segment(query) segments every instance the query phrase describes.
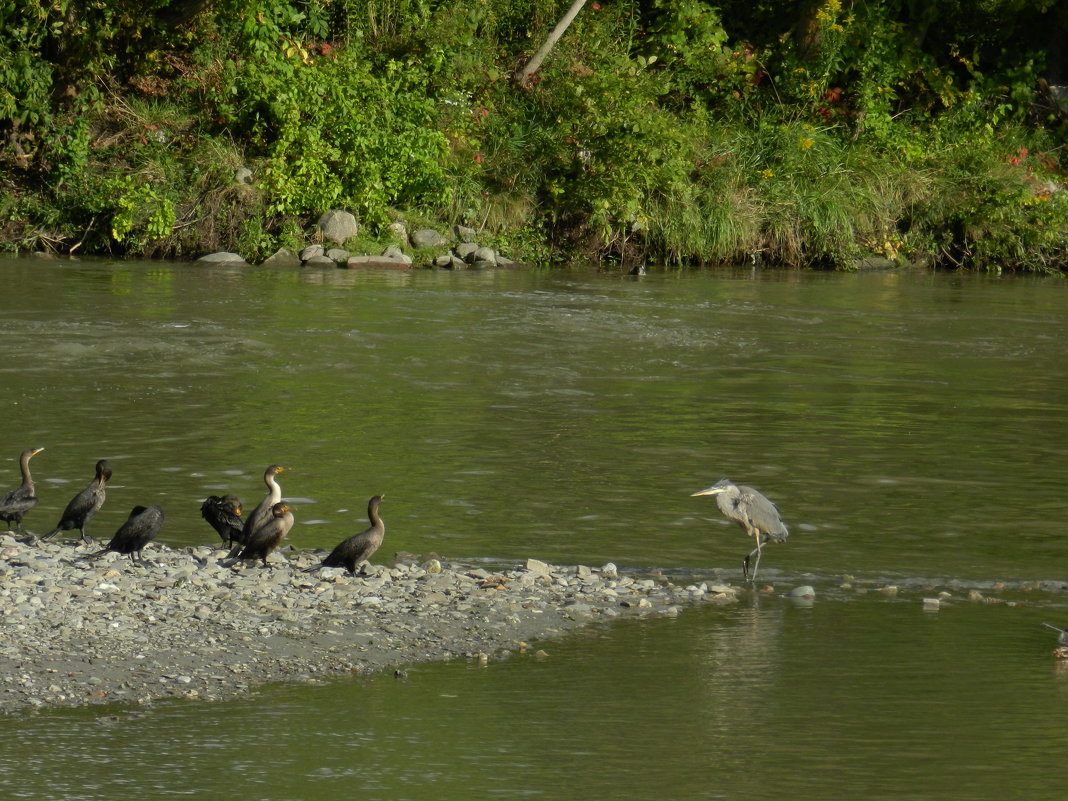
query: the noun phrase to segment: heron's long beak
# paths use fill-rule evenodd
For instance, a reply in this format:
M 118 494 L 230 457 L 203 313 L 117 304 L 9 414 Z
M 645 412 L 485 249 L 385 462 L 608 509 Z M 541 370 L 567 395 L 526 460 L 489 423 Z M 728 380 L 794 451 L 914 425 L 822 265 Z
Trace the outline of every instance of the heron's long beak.
M 723 488 L 718 486 L 713 486 L 694 493 L 692 493 L 690 497 L 713 495 L 717 494 L 723 491 Z

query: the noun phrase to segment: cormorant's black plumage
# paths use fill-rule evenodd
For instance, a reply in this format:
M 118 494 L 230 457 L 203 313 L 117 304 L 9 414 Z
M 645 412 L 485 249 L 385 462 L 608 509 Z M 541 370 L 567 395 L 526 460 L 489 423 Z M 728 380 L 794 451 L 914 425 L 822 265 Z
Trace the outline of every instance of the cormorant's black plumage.
M 34 448 L 23 451 L 20 457 L 20 467 L 23 481 L 21 486 L 4 494 L 0 499 L 0 520 L 10 523 L 14 523 L 15 531 L 21 531 L 23 516 L 39 503 L 35 493 L 35 487 L 29 467 L 29 460 L 45 448 Z
M 230 564 L 238 560 L 260 559 L 267 568 L 267 557 L 278 548 L 294 524 L 294 517 L 286 503 L 277 502 L 270 509 L 271 517 L 255 529 L 250 532 L 247 543 L 238 546 L 230 554 Z
M 96 463 L 96 475 L 92 482 L 69 502 L 59 522 L 54 529 L 42 538 L 49 539 L 58 532 L 78 528 L 84 543 L 91 544 L 93 539 L 84 532 L 86 526 L 106 500 L 106 485 L 113 473 L 109 461 L 101 460 Z
M 278 465 L 270 465 L 264 473 L 264 481 L 268 489 L 267 495 L 263 499 L 245 520 L 240 540 L 242 544 L 247 543 L 251 532 L 272 518 L 272 507 L 282 500 L 282 491 L 276 480 L 276 476 L 287 469 Z
M 350 573 L 355 574 L 358 566 L 363 562 L 369 559 L 382 544 L 386 525 L 377 512 L 384 495 L 376 495 L 369 500 L 367 512 L 371 527 L 360 533 L 352 536 L 338 544 L 324 560 L 321 564 L 305 569 L 307 573 L 322 567 L 345 567 Z
M 145 546 L 157 536 L 162 527 L 164 520 L 163 510 L 157 505 L 145 506 L 134 506 L 127 520 L 119 529 L 108 544 L 93 556 L 100 556 L 111 551 L 130 555 L 131 561 L 143 561 L 141 552 Z
M 241 517 L 242 507 L 240 499 L 230 493 L 224 496 L 209 496 L 202 504 L 200 508 L 202 516 L 216 531 L 224 543 L 231 547 L 237 542 L 241 542 L 245 520 Z

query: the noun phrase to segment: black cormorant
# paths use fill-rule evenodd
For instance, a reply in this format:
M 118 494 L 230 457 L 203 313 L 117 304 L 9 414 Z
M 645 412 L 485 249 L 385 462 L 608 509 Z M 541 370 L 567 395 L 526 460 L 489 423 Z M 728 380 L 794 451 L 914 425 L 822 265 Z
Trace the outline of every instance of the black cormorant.
M 202 504 L 200 508 L 202 517 L 213 527 L 227 546 L 232 547 L 235 542 L 242 542 L 243 529 L 245 521 L 241 516 L 242 506 L 240 499 L 230 493 L 224 496 L 209 496 Z
M 386 525 L 377 512 L 384 495 L 376 495 L 369 500 L 367 514 L 372 526 L 366 530 L 346 539 L 336 546 L 321 564 L 306 568 L 304 572 L 310 572 L 323 567 L 345 567 L 350 573 L 355 574 L 359 565 L 370 558 L 383 542 Z
M 294 524 L 294 518 L 289 506 L 279 501 L 270 507 L 270 518 L 250 532 L 247 543 L 234 549 L 230 556 L 229 565 L 238 560 L 261 559 L 264 567 L 268 567 L 267 558 L 271 552 L 277 549 Z
M 58 532 L 78 528 L 85 544 L 92 544 L 92 538 L 86 534 L 85 527 L 97 511 L 101 508 L 106 498 L 106 485 L 112 474 L 111 465 L 105 460 L 99 460 L 96 465 L 96 476 L 90 484 L 69 502 L 57 526 L 41 539 L 49 539 Z
M 92 556 L 99 557 L 111 551 L 129 555 L 132 562 L 143 562 L 142 549 L 157 536 L 164 522 L 164 512 L 158 505 L 145 506 L 134 506 L 126 522 L 121 526 L 108 544 Z
M 248 543 L 250 532 L 272 518 L 272 507 L 281 501 L 282 491 L 275 478 L 279 474 L 286 471 L 286 468 L 276 465 L 270 465 L 264 473 L 264 481 L 268 489 L 267 495 L 245 520 L 240 540 L 241 544 Z
M 22 477 L 22 485 L 0 497 L 0 520 L 14 524 L 16 532 L 21 531 L 23 516 L 39 503 L 35 493 L 35 488 L 29 466 L 30 459 L 45 448 L 26 449 L 20 456 L 20 465 Z

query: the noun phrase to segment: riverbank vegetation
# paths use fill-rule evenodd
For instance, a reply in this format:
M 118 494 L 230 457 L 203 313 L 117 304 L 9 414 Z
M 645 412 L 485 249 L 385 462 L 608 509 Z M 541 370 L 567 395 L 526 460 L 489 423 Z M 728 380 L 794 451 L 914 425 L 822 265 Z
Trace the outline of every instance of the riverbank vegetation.
M 723 0 L 603 0 L 587 3 L 526 87 L 514 78 L 571 3 L 535 0 L 16 0 L 0 5 L 0 178 L 0 239 L 5 249 L 190 259 L 214 249 L 238 250 L 251 261 L 306 240 L 321 212 L 344 207 L 359 216 L 366 245 L 389 243 L 389 222 L 465 224 L 522 259 L 547 262 L 584 258 L 693 264 L 753 261 L 794 266 L 853 268 L 862 257 L 925 261 L 948 268 L 1060 272 L 1068 266 L 1068 192 L 1065 188 L 1066 107 L 1059 92 L 1068 8 L 1051 0 L 982 1 Z

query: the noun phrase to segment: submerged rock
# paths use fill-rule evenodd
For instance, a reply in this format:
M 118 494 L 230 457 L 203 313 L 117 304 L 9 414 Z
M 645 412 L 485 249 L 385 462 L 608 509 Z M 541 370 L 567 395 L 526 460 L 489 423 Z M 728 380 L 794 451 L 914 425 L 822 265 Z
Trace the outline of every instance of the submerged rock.
M 349 269 L 378 269 L 401 270 L 411 269 L 411 265 L 410 260 L 399 259 L 386 256 L 353 256 L 347 259 L 343 266 Z
M 227 264 L 246 265 L 248 264 L 244 257 L 237 253 L 222 251 L 205 254 L 196 260 L 199 263 Z

